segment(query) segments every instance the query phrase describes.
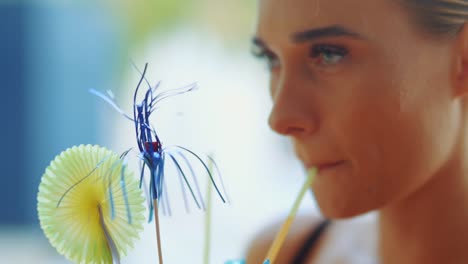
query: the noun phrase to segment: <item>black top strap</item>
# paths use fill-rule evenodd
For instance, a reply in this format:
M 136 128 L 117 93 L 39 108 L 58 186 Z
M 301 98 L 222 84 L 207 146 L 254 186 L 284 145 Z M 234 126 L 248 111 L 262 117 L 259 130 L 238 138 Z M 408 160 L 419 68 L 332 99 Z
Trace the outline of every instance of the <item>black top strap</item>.
M 305 264 L 307 257 L 314 246 L 319 239 L 321 234 L 322 234 L 331 221 L 327 219 L 320 223 L 320 224 L 317 228 L 313 229 L 311 233 L 303 245 L 298 252 L 293 261 L 292 264 Z

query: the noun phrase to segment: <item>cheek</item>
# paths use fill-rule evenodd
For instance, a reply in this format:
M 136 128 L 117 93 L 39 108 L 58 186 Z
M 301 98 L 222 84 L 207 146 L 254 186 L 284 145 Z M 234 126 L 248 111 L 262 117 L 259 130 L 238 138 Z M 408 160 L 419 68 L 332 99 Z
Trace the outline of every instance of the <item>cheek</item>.
M 409 80 L 401 75 L 389 74 L 388 70 L 386 76 L 369 78 L 356 84 L 353 95 L 349 95 L 348 100 L 341 103 L 343 107 L 336 116 L 336 136 L 352 161 L 353 167 L 353 178 L 355 190 L 362 195 L 362 204 L 372 194 L 375 206 L 409 194 L 424 183 L 446 162 L 455 143 L 457 126 L 455 110 L 450 108 L 448 98 L 442 94 L 437 94 L 438 84 L 430 86 L 427 82 L 416 79 Z M 411 90 L 413 97 L 402 96 L 402 91 Z
M 390 69 L 379 68 L 380 70 L 363 69 L 368 74 L 355 79 L 347 79 L 347 83 L 346 88 L 334 93 L 333 101 L 328 104 L 334 106 L 327 110 L 326 123 L 326 130 L 341 149 L 342 153 L 350 160 L 352 165 L 350 175 L 341 179 L 337 182 L 323 182 L 317 190 L 319 196 L 328 201 L 335 201 L 333 207 L 341 203 L 341 207 L 357 210 L 375 209 L 390 201 L 409 194 L 423 184 L 446 160 L 455 141 L 456 122 L 447 117 L 453 116 L 443 95 L 434 96 L 438 85 L 427 86 L 427 83 L 414 78 L 410 80 Z M 401 91 L 412 89 L 413 98 L 403 97 Z M 401 106 L 405 102 L 404 110 Z
M 353 67 L 353 72 L 330 84 L 330 94 L 322 100 L 329 100 L 323 106 L 326 132 L 340 148 L 342 153 L 351 161 L 350 173 L 344 177 L 317 181 L 314 189 L 317 199 L 328 215 L 350 215 L 380 208 L 386 204 L 409 195 L 421 186 L 443 166 L 447 163 L 456 145 L 457 133 L 460 129 L 460 107 L 454 104 L 449 92 L 449 79 L 448 66 L 429 67 L 431 58 L 414 61 L 415 55 L 409 56 L 413 59 L 409 62 L 402 54 L 398 55 L 401 63 L 388 57 L 382 58 L 377 54 L 357 67 Z
M 382 73 L 387 71 L 382 69 L 378 71 L 362 67 L 362 72 L 355 72 L 344 78 L 342 83 L 330 85 L 331 94 L 327 97 L 331 99 L 324 106 L 323 128 L 336 144 L 346 159 L 350 161 L 350 168 L 348 173 L 342 177 L 330 178 L 323 178 L 314 188 L 318 200 L 327 215 L 352 215 L 374 209 L 383 204 L 388 196 L 385 181 L 386 175 L 391 175 L 389 164 L 402 163 L 396 160 L 399 156 L 399 146 L 402 139 L 395 135 L 402 121 L 397 118 L 399 95 L 392 86 L 392 80 Z

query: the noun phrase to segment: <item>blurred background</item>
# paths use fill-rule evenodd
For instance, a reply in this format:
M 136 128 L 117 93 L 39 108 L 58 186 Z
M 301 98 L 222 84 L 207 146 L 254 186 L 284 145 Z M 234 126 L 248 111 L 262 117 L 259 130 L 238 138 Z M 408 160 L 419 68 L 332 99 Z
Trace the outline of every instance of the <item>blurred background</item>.
M 250 53 L 250 41 L 254 31 L 256 6 L 253 0 L 177 0 L 63 1 L 0 1 L 0 72 L 3 94 L 0 98 L 0 113 L 4 120 L 0 134 L 3 175 L 0 187 L 0 263 L 70 263 L 50 245 L 40 229 L 36 207 L 36 198 L 41 176 L 53 158 L 68 147 L 81 144 L 98 144 L 119 152 L 136 146 L 132 124 L 104 102 L 87 92 L 91 88 L 101 91 L 112 90 L 118 103 L 128 112 L 132 110 L 131 99 L 140 75 L 132 63 L 141 69 L 149 62 L 147 78 L 153 84 L 161 81 L 161 89 L 172 89 L 196 82 L 200 88 L 194 92 L 165 100 L 152 119 L 165 145 L 178 144 L 202 154 L 214 153 L 231 200 L 231 204 L 223 204 L 217 196 L 213 196 L 211 263 L 223 263 L 228 260 L 244 258 L 249 242 L 262 228 L 283 218 L 287 213 L 303 181 L 304 173 L 287 140 L 273 133 L 266 124 L 271 105 L 268 93 L 268 76 L 265 64 L 253 58 Z M 188 214 L 184 208 L 182 198 L 177 194 L 178 184 L 168 181 L 173 214 L 161 218 L 164 258 L 166 263 L 202 263 L 205 214 L 193 207 Z M 135 247 L 121 263 L 157 263 L 154 227 L 152 222 L 147 225 Z M 301 214 L 319 214 L 310 193 L 301 206 Z

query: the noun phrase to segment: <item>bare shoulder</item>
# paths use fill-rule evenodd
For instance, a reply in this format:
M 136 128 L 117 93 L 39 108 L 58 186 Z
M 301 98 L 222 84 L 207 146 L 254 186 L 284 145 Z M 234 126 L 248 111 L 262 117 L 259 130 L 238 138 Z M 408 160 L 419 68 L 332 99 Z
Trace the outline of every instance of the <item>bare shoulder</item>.
M 373 264 L 377 263 L 377 221 L 374 213 L 345 220 L 334 220 L 325 237 L 320 252 L 313 260 L 310 258 L 308 263 L 336 263 L 359 264 Z
M 324 219 L 320 217 L 311 215 L 305 216 L 298 216 L 294 221 L 284 243 L 282 248 L 277 257 L 276 263 L 290 263 L 297 253 L 300 248 L 304 243 L 311 231 L 319 225 Z M 247 264 L 256 264 L 263 263 L 265 257 L 274 239 L 282 224 L 282 222 L 277 222 L 260 231 L 251 242 L 247 251 Z
M 328 263 L 371 264 L 376 263 L 376 240 L 377 228 L 375 215 L 368 215 L 347 220 L 333 220 L 331 224 L 323 234 L 312 252 L 307 256 L 307 263 Z M 297 218 L 294 222 L 283 246 L 277 258 L 276 263 L 291 263 L 296 254 L 304 244 L 310 234 L 324 219 L 317 216 L 302 216 Z M 282 223 L 278 222 L 266 228 L 258 233 L 250 244 L 247 254 L 247 264 L 261 264 Z

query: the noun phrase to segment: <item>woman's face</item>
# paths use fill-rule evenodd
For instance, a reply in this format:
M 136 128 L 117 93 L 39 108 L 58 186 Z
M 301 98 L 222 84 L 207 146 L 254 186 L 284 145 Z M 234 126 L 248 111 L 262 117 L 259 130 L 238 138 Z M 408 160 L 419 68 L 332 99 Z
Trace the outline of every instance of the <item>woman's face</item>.
M 254 41 L 255 53 L 267 59 L 271 72 L 271 93 L 273 105 L 269 122 L 273 130 L 292 138 L 297 155 L 306 167 L 319 166 L 320 171 L 313 184 L 314 193 L 324 215 L 335 218 L 349 217 L 382 207 L 390 203 L 407 197 L 418 189 L 449 162 L 458 139 L 460 112 L 459 102 L 454 99 L 452 86 L 454 63 L 454 41 L 430 41 L 423 39 L 410 21 L 408 13 L 392 0 L 260 0 L 258 26 Z

